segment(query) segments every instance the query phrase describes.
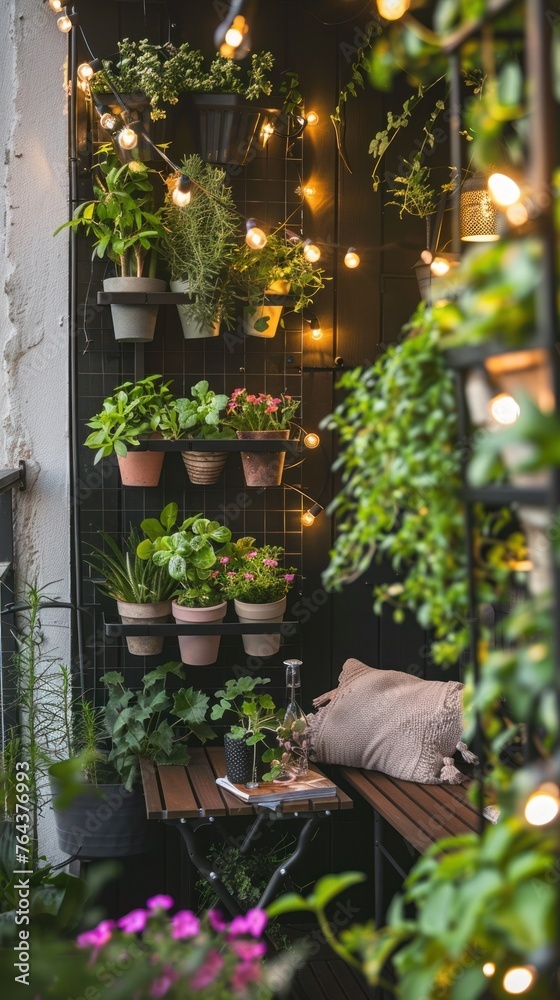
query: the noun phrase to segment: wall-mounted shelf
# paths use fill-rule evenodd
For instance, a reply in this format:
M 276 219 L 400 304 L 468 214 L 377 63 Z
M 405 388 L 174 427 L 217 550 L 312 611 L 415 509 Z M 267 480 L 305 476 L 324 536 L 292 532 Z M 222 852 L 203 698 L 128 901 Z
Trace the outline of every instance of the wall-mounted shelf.
M 194 302 L 194 297 L 187 293 L 159 292 L 160 293 L 135 292 L 113 292 L 99 291 L 97 294 L 97 305 L 104 305 L 118 304 L 139 305 L 190 304 Z
M 182 439 L 175 441 L 156 439 L 143 441 L 129 450 L 134 451 L 172 451 L 179 452 L 190 451 L 213 452 L 264 452 L 299 451 L 300 442 L 296 440 L 241 440 L 237 439 L 227 440 L 196 440 Z
M 291 637 L 300 631 L 300 623 L 296 621 L 247 623 L 233 622 L 191 624 L 187 623 L 177 624 L 173 623 L 157 624 L 124 624 L 118 619 L 104 618 L 104 627 L 105 635 L 110 637 L 131 636 L 137 637 L 148 636 L 213 636 L 218 635 L 222 636 L 284 634 Z
M 517 504 L 534 507 L 545 506 L 550 502 L 549 490 L 543 486 L 518 486 L 506 484 L 502 485 L 493 485 L 474 488 L 470 487 L 466 489 L 466 499 L 472 502 L 484 503 L 490 506 L 499 506 L 513 504 Z
M 452 368 L 458 370 L 483 365 L 488 358 L 498 355 L 504 355 L 547 348 L 543 336 L 537 336 L 524 343 L 513 346 L 504 344 L 504 342 L 496 339 L 475 345 L 461 346 L 444 351 L 446 363 Z

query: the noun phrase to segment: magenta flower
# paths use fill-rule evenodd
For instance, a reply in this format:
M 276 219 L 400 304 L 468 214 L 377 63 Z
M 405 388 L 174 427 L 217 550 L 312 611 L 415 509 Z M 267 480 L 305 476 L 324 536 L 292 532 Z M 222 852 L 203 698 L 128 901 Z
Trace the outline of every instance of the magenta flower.
M 121 918 L 118 922 L 117 926 L 127 934 L 142 932 L 145 928 L 150 912 L 144 909 L 136 909 Z
M 212 573 L 212 579 L 214 579 L 219 576 L 219 571 L 217 570 Z
M 231 977 L 231 985 L 235 993 L 242 997 L 246 995 L 247 987 L 251 982 L 256 983 L 260 981 L 262 974 L 260 964 L 253 962 L 241 962 Z
M 268 559 L 268 558 L 263 560 L 263 564 L 264 566 L 273 567 L 277 567 L 278 565 L 278 561 L 274 559 Z
M 110 920 L 104 920 L 95 928 L 90 931 L 86 931 L 78 936 L 76 941 L 78 948 L 94 947 L 98 949 L 104 946 L 110 939 L 112 935 L 112 931 L 116 925 L 114 921 Z
M 223 918 L 221 913 L 213 908 L 208 911 L 208 921 L 212 929 L 218 933 L 224 932 L 227 928 L 227 922 Z
M 258 554 L 259 553 L 255 550 L 248 553 L 247 554 L 246 558 L 251 559 L 256 558 Z
M 228 571 L 228 576 L 232 577 L 236 576 L 236 572 L 234 571 Z
M 229 934 L 233 937 L 248 934 L 256 938 L 259 938 L 267 924 L 268 920 L 267 914 L 264 910 L 256 909 L 251 909 L 245 915 L 235 917 L 232 921 L 229 927 Z
M 177 913 L 171 920 L 172 930 L 172 937 L 175 939 L 181 939 L 194 937 L 199 933 L 200 927 L 200 921 L 192 911 L 184 910 Z
M 232 948 L 236 955 L 245 962 L 249 961 L 253 961 L 262 957 L 266 952 L 266 946 L 264 942 L 257 941 L 237 940 L 232 942 Z
M 160 909 L 167 910 L 172 908 L 174 904 L 174 900 L 171 896 L 164 894 L 156 894 L 156 895 L 148 899 L 146 905 L 149 910 L 155 910 Z
M 161 997 L 165 996 L 176 980 L 178 976 L 170 969 L 164 972 L 161 976 L 153 981 L 150 991 L 150 995 L 154 997 Z
M 278 410 L 278 406 L 272 403 L 266 409 L 266 414 L 270 414 L 275 412 Z
M 255 404 L 257 401 L 257 397 L 253 394 L 249 394 L 251 395 L 247 395 L 246 400 L 248 403 Z
M 250 580 L 254 580 L 255 576 L 254 574 L 250 573 L 245 573 L 244 576 L 245 579 Z
M 224 964 L 224 960 L 216 950 L 212 949 L 208 954 L 205 961 L 195 974 L 190 983 L 192 990 L 201 990 L 213 983 L 219 974 Z
M 228 564 L 230 561 L 230 557 L 226 556 L 222 556 L 219 560 L 221 564 Z
M 286 573 L 288 574 L 284 574 L 284 579 L 289 583 L 293 582 L 295 578 L 295 574 L 291 573 Z

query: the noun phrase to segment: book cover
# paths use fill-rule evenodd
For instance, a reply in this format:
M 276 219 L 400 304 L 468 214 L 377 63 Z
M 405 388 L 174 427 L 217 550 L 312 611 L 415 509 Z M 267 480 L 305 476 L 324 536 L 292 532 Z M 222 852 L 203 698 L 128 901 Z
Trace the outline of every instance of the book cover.
M 314 771 L 310 770 L 307 776 L 292 783 L 274 782 L 260 783 L 258 788 L 248 788 L 242 784 L 234 784 L 225 777 L 216 779 L 217 785 L 244 801 L 257 804 L 261 802 L 280 801 L 292 801 L 321 798 L 336 798 L 336 785 L 323 775 Z

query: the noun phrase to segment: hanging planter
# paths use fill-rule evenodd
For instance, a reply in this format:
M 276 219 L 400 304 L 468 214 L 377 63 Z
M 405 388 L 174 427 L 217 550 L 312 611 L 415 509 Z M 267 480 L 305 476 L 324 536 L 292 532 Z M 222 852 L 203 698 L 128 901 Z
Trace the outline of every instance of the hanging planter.
M 269 305 L 265 304 L 253 310 L 246 306 L 244 310 L 244 317 L 243 328 L 246 335 L 269 339 L 273 338 L 276 334 L 282 313 L 283 305 Z M 289 295 L 291 286 L 289 282 L 282 280 L 277 280 L 266 289 L 265 296 L 274 295 Z
M 163 624 L 168 622 L 171 612 L 171 601 L 167 601 L 153 604 L 136 604 L 117 601 L 117 608 L 123 624 L 145 625 L 152 624 Z M 142 656 L 158 655 L 163 651 L 164 636 L 127 636 L 126 640 L 129 653 L 133 655 Z
M 283 621 L 287 603 L 286 596 L 279 600 L 264 604 L 256 604 L 245 602 L 235 599 L 234 604 L 235 610 L 241 623 L 262 623 L 267 622 L 278 623 Z M 243 634 L 243 643 L 245 654 L 252 656 L 271 656 L 277 654 L 280 648 L 281 637 L 280 633 L 256 635 Z
M 195 94 L 191 98 L 200 115 L 200 152 L 203 160 L 209 163 L 244 166 L 253 145 L 260 140 L 261 144 L 265 145 L 267 134 L 266 127 L 278 116 L 280 108 L 268 108 L 256 107 L 245 100 L 242 96 L 234 94 Z
M 239 738 L 235 738 L 228 734 L 224 734 L 224 749 L 227 779 L 235 784 L 246 784 L 252 781 L 253 777 L 254 752 L 254 748 L 247 745 L 246 737 Z
M 268 487 L 281 485 L 285 459 L 285 451 L 275 451 L 273 452 L 241 452 L 244 473 L 246 485 L 250 487 Z M 289 428 L 284 430 L 249 431 L 237 430 L 237 437 L 241 440 L 269 441 L 288 440 L 290 433 Z
M 228 454 L 224 452 L 185 451 L 181 453 L 183 460 L 190 482 L 196 485 L 212 485 L 217 482 L 227 462 Z
M 101 784 L 89 786 L 84 785 L 84 792 L 78 795 L 63 809 L 53 808 L 59 848 L 64 854 L 81 859 L 124 857 L 142 853 L 154 849 L 157 843 L 157 829 L 155 824 L 147 819 L 144 797 L 141 790 L 128 791 L 123 784 Z M 53 795 L 57 795 L 61 786 L 55 778 L 51 776 L 51 788 Z
M 182 662 L 188 665 L 203 666 L 212 664 L 216 662 L 219 651 L 221 636 L 187 635 L 178 637 Z M 189 624 L 221 623 L 226 614 L 227 602 L 208 607 L 185 607 L 173 601 L 172 608 L 174 619 L 177 624 L 191 623 Z
M 111 313 L 115 338 L 117 342 L 140 343 L 153 342 L 159 306 L 155 305 L 142 304 L 138 305 L 111 303 Z M 115 277 L 104 279 L 103 286 L 105 292 L 161 293 L 166 291 L 167 286 L 165 280 L 146 277 L 130 277 Z
M 196 313 L 196 309 L 193 305 L 185 304 L 178 304 L 177 308 L 185 340 L 186 339 L 196 339 L 211 338 L 219 336 L 220 330 L 220 319 L 212 324 L 201 322 Z M 170 283 L 170 288 L 172 292 L 190 294 L 190 284 L 188 280 L 172 280 Z

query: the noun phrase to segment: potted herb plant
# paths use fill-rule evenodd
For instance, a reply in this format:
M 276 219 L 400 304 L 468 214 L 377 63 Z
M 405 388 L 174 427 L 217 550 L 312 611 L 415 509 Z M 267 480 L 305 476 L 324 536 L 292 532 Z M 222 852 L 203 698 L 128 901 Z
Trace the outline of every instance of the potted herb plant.
M 135 454 L 129 452 L 128 447 L 138 447 L 143 439 L 157 436 L 163 416 L 174 401 L 169 388 L 170 382 L 163 384 L 161 375 L 151 375 L 136 383 L 128 382 L 116 387 L 113 394 L 104 400 L 102 410 L 91 418 L 87 425 L 92 431 L 85 440 L 86 447 L 96 450 L 94 464 L 116 452 L 123 486 L 156 486 L 159 481 L 164 458 L 164 452 L 139 451 Z
M 265 739 L 268 732 L 276 732 L 280 723 L 277 707 L 269 693 L 257 694 L 255 689 L 270 682 L 269 678 L 245 676 L 227 681 L 225 688 L 215 693 L 216 702 L 211 709 L 211 720 L 216 721 L 222 719 L 226 713 L 232 713 L 237 717 L 237 721 L 224 736 L 224 746 L 227 776 L 230 781 L 237 784 L 257 782 L 257 766 L 256 747 Z
M 156 277 L 158 245 L 164 234 L 162 219 L 162 207 L 156 209 L 154 191 L 148 167 L 139 161 L 121 164 L 111 146 L 103 146 L 99 151 L 100 159 L 93 176 L 93 198 L 78 206 L 72 219 L 57 229 L 55 235 L 68 227 L 83 231 L 94 238 L 93 257 L 108 258 L 115 266 L 117 276 L 104 279 L 103 286 L 106 292 L 162 293 L 166 288 L 166 283 Z M 148 342 L 153 340 L 158 310 L 158 305 L 111 304 L 111 310 L 116 341 Z
M 296 571 L 294 567 L 282 568 L 280 563 L 285 550 L 280 547 L 265 545 L 259 549 L 253 548 L 233 562 L 234 568 L 226 572 L 222 589 L 225 599 L 234 599 L 234 606 L 240 622 L 247 623 L 282 622 L 286 608 L 286 595 L 293 583 Z M 257 635 L 245 634 L 243 638 L 244 651 L 250 656 L 270 656 L 276 654 L 280 647 L 280 634 Z
M 227 280 L 228 270 L 236 255 L 238 246 L 238 217 L 230 187 L 225 184 L 225 172 L 204 163 L 198 155 L 184 158 L 181 171 L 194 182 L 190 204 L 181 208 L 173 202 L 172 190 L 175 186 L 175 177 L 170 178 L 164 213 L 165 236 L 161 248 L 162 257 L 166 261 L 171 277 L 170 286 L 172 291 L 190 293 L 194 298 L 193 304 L 177 306 L 185 339 L 214 337 L 219 335 L 221 322 L 231 324 L 233 309 L 233 291 L 231 282 Z
M 103 576 L 103 582 L 97 585 L 100 592 L 117 601 L 118 612 L 124 624 L 154 624 L 168 622 L 171 612 L 171 600 L 177 589 L 177 585 L 164 568 L 138 557 L 137 549 L 143 537 L 137 529 L 131 528 L 128 538 L 124 539 L 121 548 L 109 534 L 100 532 L 107 548 L 93 547 L 87 562 Z M 126 639 L 129 652 L 133 655 L 148 656 L 161 654 L 165 638 L 157 636 L 130 636 Z M 176 520 L 177 505 L 171 503 L 161 513 L 159 522 L 165 530 Z
M 260 97 L 271 94 L 272 86 L 269 76 L 275 59 L 270 52 L 253 53 L 247 70 L 235 61 L 217 54 L 208 64 L 201 52 L 192 48 L 187 41 L 176 48 L 170 44 L 156 45 L 145 39 L 135 42 L 126 38 L 118 43 L 119 55 L 117 62 L 104 61 L 101 69 L 93 78 L 91 85 L 93 91 L 101 95 L 108 90 L 108 80 L 125 99 L 125 104 L 135 110 L 140 97 L 149 100 L 151 120 L 166 119 L 166 105 L 175 105 L 182 94 L 191 93 L 200 112 L 202 157 L 208 162 L 244 164 L 254 139 L 280 108 L 259 107 L 256 103 Z M 111 95 L 99 99 L 111 107 Z M 114 111 L 120 115 L 120 109 L 115 106 Z M 138 111 L 146 110 L 143 103 Z
M 289 440 L 290 424 L 299 406 L 299 401 L 286 394 L 276 397 L 263 393 L 257 395 L 248 393 L 246 387 L 233 390 L 226 409 L 226 423 L 236 430 L 238 439 L 270 441 Z M 285 451 L 276 452 L 241 452 L 246 485 L 258 487 L 277 486 L 281 484 L 285 458 Z
M 230 529 L 206 518 L 200 513 L 186 519 L 173 534 L 164 534 L 158 530 L 152 531 L 152 525 L 145 521 L 141 526 L 149 537 L 137 547 L 139 558 L 152 560 L 156 566 L 166 568 L 169 575 L 177 585 L 178 595 L 172 606 L 172 612 L 176 623 L 220 623 L 225 616 L 227 605 L 223 598 L 218 580 L 219 576 L 218 561 L 231 537 Z M 193 665 L 208 665 L 216 661 L 220 644 L 220 635 L 185 635 L 178 638 L 183 663 Z
M 228 426 L 224 425 L 225 408 L 229 397 L 210 390 L 207 380 L 202 380 L 191 387 L 191 398 L 178 398 L 165 412 L 162 418 L 161 429 L 165 438 L 176 440 L 186 437 L 192 440 L 221 440 L 234 438 L 235 432 Z M 209 485 L 216 482 L 224 468 L 228 455 L 223 451 L 182 451 L 182 456 L 190 481 L 195 484 Z
M 295 312 L 299 313 L 311 304 L 317 292 L 324 287 L 323 270 L 315 267 L 306 259 L 302 242 L 293 243 L 288 241 L 284 232 L 279 230 L 269 235 L 263 249 L 254 249 L 244 244 L 241 248 L 233 265 L 232 275 L 238 286 L 241 294 L 247 298 L 248 304 L 244 311 L 243 327 L 246 334 L 264 338 L 274 338 L 281 318 L 283 305 L 266 304 L 266 296 L 289 295 L 293 297 L 292 307 Z

